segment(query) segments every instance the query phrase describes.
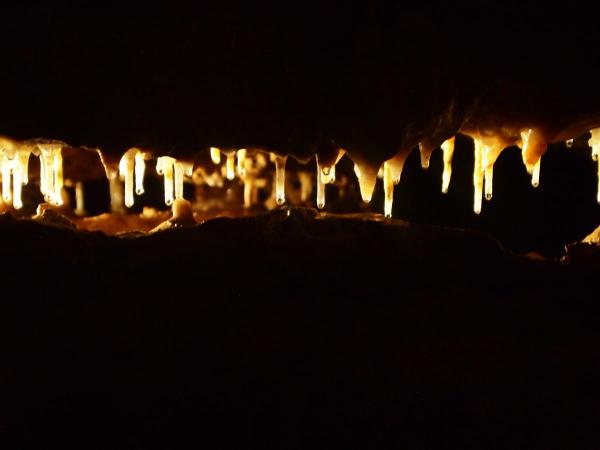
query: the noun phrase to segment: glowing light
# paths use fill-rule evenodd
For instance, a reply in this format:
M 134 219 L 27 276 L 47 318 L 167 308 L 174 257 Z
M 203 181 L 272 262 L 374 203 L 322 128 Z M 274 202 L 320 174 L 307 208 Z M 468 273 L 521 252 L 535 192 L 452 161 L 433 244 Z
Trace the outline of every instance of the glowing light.
M 442 192 L 447 194 L 452 173 L 452 161 L 455 145 L 455 136 L 443 142 L 441 146 L 443 153 L 443 161 L 444 165 L 442 177 Z
M 157 158 L 157 163 L 156 170 L 158 174 L 163 176 L 164 186 L 164 196 L 165 204 L 169 206 L 173 203 L 174 199 L 173 178 L 173 165 L 176 159 L 166 156 Z
M 253 203 L 252 201 L 252 197 L 254 186 L 254 179 L 250 177 L 246 177 L 244 180 L 244 189 L 243 193 L 244 201 L 244 207 L 247 208 L 251 208 Z
M 573 146 L 574 140 L 575 139 L 569 139 L 565 141 L 565 144 L 567 148 L 571 148 Z
M 135 155 L 135 190 L 137 195 L 142 195 L 144 192 L 144 187 L 143 183 L 145 170 L 145 156 L 143 152 L 137 151 Z
M 474 139 L 474 152 L 475 160 L 473 176 L 474 192 L 474 211 L 476 214 L 480 214 L 482 205 L 483 183 L 484 173 L 482 169 L 483 149 L 483 145 L 479 139 Z
M 325 206 L 325 183 L 323 175 L 322 177 L 323 170 L 320 165 L 317 157 L 317 199 L 316 201 L 318 209 L 323 209 Z
M 214 164 L 219 164 L 221 160 L 221 154 L 220 149 L 215 147 L 211 147 L 210 149 L 210 153 L 211 159 Z
M 368 165 L 364 165 L 354 164 L 355 172 L 358 178 L 361 195 L 363 201 L 367 203 L 371 201 L 373 193 L 377 179 L 377 170 Z
M 136 149 L 130 149 L 122 156 L 119 165 L 119 177 L 123 180 L 125 185 L 124 190 L 124 196 L 125 206 L 129 208 L 133 206 L 134 202 L 134 179 L 135 159 L 137 151 Z
M 247 149 L 241 149 L 237 151 L 237 170 L 238 176 L 243 177 L 245 174 L 245 162 L 247 153 Z
M 522 158 L 528 172 L 532 177 L 532 184 L 535 188 L 539 185 L 540 167 L 540 162 L 542 155 L 546 152 L 547 145 L 540 131 L 536 129 L 528 129 L 521 131 Z
M 588 142 L 589 145 L 592 149 L 592 159 L 598 163 L 597 178 L 598 176 L 597 198 L 597 202 L 600 203 L 600 128 L 596 128 L 591 130 L 591 137 Z
M 174 170 L 174 179 L 175 195 L 175 199 L 183 199 L 183 180 L 184 172 L 183 174 L 184 168 L 180 162 L 175 162 L 173 166 Z
M 26 149 L 18 149 L 12 161 L 13 189 L 12 195 L 13 199 L 13 206 L 15 209 L 19 209 L 23 207 L 22 198 L 22 186 L 28 184 L 28 163 L 30 154 L 30 150 Z
M 156 170 L 159 175 L 163 175 L 164 183 L 164 195 L 166 205 L 172 205 L 174 200 L 183 198 L 183 191 L 184 175 L 190 177 L 192 176 L 193 164 L 185 163 L 174 158 L 166 156 L 162 156 L 157 159 L 157 163 Z
M 38 144 L 40 151 L 41 182 L 40 189 L 46 202 L 56 205 L 61 205 L 63 201 L 62 196 L 63 179 L 62 172 L 62 154 L 60 145 L 50 144 Z
M 433 148 L 429 148 L 424 145 L 425 144 L 419 143 L 419 148 L 421 160 L 421 167 L 425 170 L 429 168 L 431 155 L 433 150 Z
M 62 153 L 59 148 L 59 150 L 54 152 L 53 163 L 54 185 L 54 203 L 57 205 L 62 205 L 63 203 L 62 190 L 64 182 L 63 177 L 63 166 Z
M 395 185 L 399 184 L 404 164 L 406 160 L 408 153 L 404 152 L 399 153 L 389 160 L 387 162 L 390 168 L 393 184 Z
M 488 146 L 484 144 L 482 152 L 482 166 L 484 173 L 484 193 L 486 201 L 491 201 L 493 194 L 493 165 L 494 161 L 492 159 L 492 149 Z
M 13 174 L 13 207 L 16 209 L 21 209 L 23 205 L 21 196 L 22 182 L 22 174 L 23 170 L 22 166 L 16 160 L 17 164 L 14 164 L 12 172 Z
M 386 218 L 391 218 L 392 216 L 393 197 L 394 187 L 391 167 L 387 160 L 384 164 L 384 175 L 383 179 L 385 200 L 384 205 L 384 213 Z
M 283 205 L 285 202 L 285 168 L 287 157 L 276 156 L 275 160 L 276 170 L 275 178 L 276 190 L 276 201 L 278 205 Z
M 227 152 L 226 167 L 226 178 L 231 181 L 231 180 L 235 179 L 235 152 L 229 152 L 228 154 Z
M 536 188 L 539 186 L 540 173 L 541 159 L 540 157 L 534 166 L 532 176 L 532 186 Z
M 11 161 L 9 160 L 7 152 L 3 150 L 1 158 L 1 168 L 0 168 L 2 176 L 2 198 L 5 203 L 9 203 L 12 199 L 11 186 Z
M 321 166 L 320 175 L 321 181 L 326 184 L 334 183 L 335 179 L 335 165 L 332 166 Z

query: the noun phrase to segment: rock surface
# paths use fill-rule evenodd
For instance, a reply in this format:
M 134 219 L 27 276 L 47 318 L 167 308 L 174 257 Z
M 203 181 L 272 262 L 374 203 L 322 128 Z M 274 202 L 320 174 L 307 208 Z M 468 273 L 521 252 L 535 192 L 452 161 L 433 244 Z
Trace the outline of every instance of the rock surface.
M 89 447 L 132 448 L 147 447 L 184 448 L 212 441 L 254 448 L 387 447 L 408 443 L 428 448 L 455 441 L 473 447 L 551 446 L 561 439 L 594 435 L 597 403 L 593 396 L 600 373 L 599 310 L 594 293 L 597 279 L 579 267 L 548 260 L 534 260 L 509 253 L 486 235 L 469 231 L 423 226 L 365 216 L 345 217 L 318 214 L 311 210 L 282 210 L 254 217 L 212 220 L 196 227 L 173 229 L 141 237 L 108 237 L 100 233 L 82 232 L 1 216 L 5 288 L 0 305 L 3 363 L 0 414 L 2 428 L 15 434 L 18 446 L 37 446 L 38 432 L 87 432 Z M 113 438 L 108 431 L 176 432 L 175 436 Z M 180 433 L 192 428 L 196 431 L 190 443 Z

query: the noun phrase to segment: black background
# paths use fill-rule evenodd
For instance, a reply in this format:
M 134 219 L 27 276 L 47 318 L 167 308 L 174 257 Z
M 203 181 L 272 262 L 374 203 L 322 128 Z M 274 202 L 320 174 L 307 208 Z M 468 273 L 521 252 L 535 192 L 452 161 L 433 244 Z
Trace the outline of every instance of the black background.
M 192 447 L 214 441 L 260 448 L 396 447 L 408 443 L 418 447 L 481 448 L 551 447 L 564 439 L 570 448 L 595 448 L 598 366 L 598 313 L 594 295 L 597 270 L 515 259 L 478 234 L 456 234 L 425 227 L 408 228 L 396 235 L 375 224 L 325 225 L 292 217 L 278 224 L 214 222 L 195 232 L 119 242 L 2 220 L 8 270 L 2 301 L 2 429 L 17 436 L 6 448 L 44 446 L 53 430 L 80 447 L 185 448 L 183 433 L 194 432 Z M 516 80 L 559 99 L 557 111 L 595 111 L 598 107 L 598 29 L 593 12 L 577 5 L 489 4 L 408 5 L 374 1 L 333 5 L 297 3 L 231 5 L 213 2 L 192 7 L 174 1 L 156 6 L 31 2 L 23 6 L 3 7 L 0 31 L 0 132 L 20 138 L 47 137 L 119 151 L 138 142 L 177 150 L 219 142 L 256 141 L 274 148 L 307 149 L 334 130 L 360 145 L 385 146 L 400 135 L 411 116 L 425 117 L 437 108 L 438 94 L 452 88 L 463 98 L 477 97 L 497 80 Z M 395 216 L 416 222 L 466 226 L 487 230 L 518 251 L 540 250 L 558 256 L 564 243 L 581 238 L 598 224 L 595 169 L 583 137 L 570 151 L 557 144 L 543 158 L 540 188 L 531 188 L 516 148 L 503 153 L 495 168 L 495 197 L 478 218 L 471 213 L 471 144 L 461 137 L 449 197 L 440 195 L 441 155 L 435 154 L 429 172 L 422 172 L 414 152 L 396 194 Z M 172 432 L 144 441 L 131 432 Z

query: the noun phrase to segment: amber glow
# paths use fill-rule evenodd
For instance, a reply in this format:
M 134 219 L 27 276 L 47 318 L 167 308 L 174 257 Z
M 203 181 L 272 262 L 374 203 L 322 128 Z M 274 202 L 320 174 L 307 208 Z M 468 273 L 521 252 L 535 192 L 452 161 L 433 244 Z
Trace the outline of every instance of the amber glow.
M 455 141 L 455 136 L 443 142 L 441 147 L 443 152 L 443 159 L 444 167 L 442 177 L 442 192 L 447 194 L 451 178 L 452 170 L 452 159 L 454 151 Z
M 254 148 L 222 151 L 215 147 L 210 147 L 210 164 L 180 160 L 168 155 L 159 156 L 136 148 L 127 149 L 119 159 L 103 159 L 101 150 L 97 150 L 109 181 L 111 210 L 120 214 L 134 205 L 135 195 L 144 194 L 145 161 L 156 159 L 156 173 L 163 178 L 164 204 L 175 207 L 176 200 L 184 200 L 184 182 L 193 183 L 197 190 L 196 197 L 191 204 L 180 202 L 178 207 L 204 211 L 216 206 L 223 208 L 236 202 L 245 209 L 262 208 L 270 209 L 286 204 L 312 204 L 321 209 L 326 207 L 326 189 L 328 183 L 337 200 L 347 193 L 348 173 L 336 166 L 347 151 L 339 149 L 335 159 L 315 159 L 317 169 L 298 169 L 296 164 L 286 181 L 287 156 Z M 73 150 L 58 141 L 17 141 L 0 136 L 0 174 L 2 178 L 2 211 L 23 208 L 22 190 L 29 180 L 29 161 L 31 153 L 39 158 L 39 187 L 46 203 L 71 210 L 73 216 L 86 217 L 85 181 L 66 179 L 63 173 L 63 147 L 67 159 L 73 157 Z M 534 186 L 539 185 L 542 156 L 547 148 L 546 136 L 537 128 L 512 129 L 491 132 L 487 130 L 469 130 L 467 135 L 474 140 L 473 209 L 477 215 L 482 212 L 482 199 L 491 200 L 493 193 L 494 163 L 504 149 L 516 145 L 520 146 L 522 158 Z M 367 203 L 371 202 L 377 179 L 382 179 L 384 204 L 383 213 L 386 218 L 392 217 L 394 186 L 400 182 L 403 166 L 411 150 L 403 150 L 378 166 L 376 162 L 354 161 L 354 169 L 361 199 Z M 452 163 L 456 137 L 451 137 L 440 145 L 443 155 L 442 192 L 447 194 L 452 175 Z M 600 128 L 594 128 L 588 141 L 593 160 L 598 162 L 598 184 L 597 199 L 600 203 Z M 221 189 L 222 200 L 213 198 L 204 206 L 203 190 L 207 188 Z M 423 163 L 428 162 L 432 151 L 429 147 L 419 146 Z M 64 187 L 72 189 L 71 200 Z M 570 138 L 565 145 L 572 146 L 574 141 Z M 34 182 L 37 182 L 37 172 L 33 172 Z M 222 152 L 227 158 L 221 159 Z

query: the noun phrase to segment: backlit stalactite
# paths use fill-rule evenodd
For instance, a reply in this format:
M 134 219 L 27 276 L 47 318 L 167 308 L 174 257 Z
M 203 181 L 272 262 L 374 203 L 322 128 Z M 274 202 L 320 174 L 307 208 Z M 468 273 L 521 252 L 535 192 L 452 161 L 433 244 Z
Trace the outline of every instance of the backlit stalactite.
M 355 173 L 358 179 L 362 199 L 365 203 L 369 203 L 371 201 L 373 193 L 377 179 L 377 169 L 375 169 L 369 165 L 355 163 L 354 167 Z
M 156 170 L 158 174 L 163 176 L 164 186 L 164 198 L 165 204 L 169 206 L 173 203 L 174 199 L 173 172 L 173 165 L 176 159 L 166 156 L 157 158 L 157 163 Z
M 243 177 L 245 173 L 245 162 L 247 153 L 247 149 L 241 149 L 237 151 L 237 172 L 238 176 Z
M 28 169 L 29 157 L 31 152 L 27 149 L 18 149 L 13 160 L 12 168 L 13 182 L 13 206 L 15 209 L 19 209 L 23 207 L 22 198 L 22 187 L 28 183 Z M 62 173 L 62 166 L 61 171 Z
M 135 155 L 135 190 L 137 195 L 142 195 L 144 192 L 144 186 L 145 162 L 145 157 L 144 153 L 138 150 Z
M 285 169 L 287 157 L 283 156 L 276 156 L 275 159 L 276 172 L 275 176 L 276 192 L 276 201 L 278 205 L 283 205 L 285 202 Z
M 391 167 L 387 160 L 384 164 L 384 173 L 383 178 L 385 199 L 384 204 L 384 213 L 385 217 L 390 218 L 392 217 L 393 196 L 394 190 L 394 186 Z
M 598 166 L 597 171 L 597 180 L 598 184 L 597 191 L 597 202 L 600 203 L 600 128 L 596 128 L 591 130 L 591 137 L 588 142 L 589 145 L 592 149 L 592 159 L 597 162 Z
M 539 184 L 541 157 L 545 152 L 547 147 L 547 143 L 539 130 L 534 128 L 521 131 L 521 139 L 522 157 L 528 173 L 532 176 L 532 185 L 536 188 Z
M 136 149 L 129 149 L 122 157 L 119 163 L 119 176 L 124 182 L 124 198 L 125 206 L 129 208 L 133 206 L 134 202 L 134 181 L 135 161 Z
M 447 193 L 448 191 L 452 173 L 452 160 L 454 152 L 455 142 L 455 136 L 443 142 L 441 146 L 443 153 L 443 163 L 442 186 L 442 193 Z
M 323 183 L 327 184 L 331 184 L 335 182 L 336 176 L 336 168 L 335 170 L 336 165 L 340 160 L 344 156 L 345 152 L 343 149 L 339 149 L 335 161 L 330 165 L 326 165 L 319 161 L 318 154 L 316 157 L 317 164 L 320 169 L 318 173 L 321 178 Z
M 221 154 L 220 149 L 215 147 L 211 147 L 210 149 L 210 153 L 211 159 L 214 164 L 219 164 L 221 160 Z
M 164 200 L 166 205 L 172 205 L 174 200 L 183 198 L 183 190 L 184 176 L 192 177 L 192 173 L 193 165 L 179 161 L 174 158 L 166 156 L 162 156 L 157 159 L 157 163 L 156 170 L 158 174 L 163 176 L 164 186 Z
M 244 208 L 261 207 L 271 209 L 288 201 L 292 204 L 315 204 L 319 210 L 325 208 L 327 184 L 336 184 L 329 189 L 337 189 L 338 195 L 334 196 L 339 206 L 346 207 L 341 198 L 352 199 L 347 185 L 348 180 L 344 165 L 337 168 L 339 178 L 336 183 L 336 166 L 345 153 L 344 149 L 335 151 L 316 156 L 316 188 L 314 174 L 304 169 L 296 172 L 286 187 L 286 156 L 255 149 L 221 150 L 212 146 L 209 160 L 208 153 L 199 157 L 192 181 L 199 187 L 194 208 L 203 211 L 218 208 L 229 208 L 233 202 L 243 203 Z M 61 141 L 40 140 L 20 141 L 0 137 L 0 174 L 2 178 L 1 209 L 5 211 L 23 208 L 22 193 L 23 187 L 28 181 L 28 164 L 31 152 L 40 158 L 39 186 L 46 202 L 66 209 L 69 205 L 67 193 L 63 188 L 63 181 L 75 192 L 74 215 L 86 216 L 82 182 L 96 180 L 97 175 L 79 178 L 74 173 L 75 169 L 90 163 Z M 473 196 L 473 209 L 476 214 L 482 213 L 482 199 L 491 200 L 493 193 L 494 164 L 504 148 L 519 144 L 523 161 L 531 177 L 531 183 L 535 186 L 539 185 L 541 158 L 547 148 L 549 136 L 555 136 L 554 141 L 569 147 L 573 145 L 572 139 L 565 141 L 571 132 L 558 133 L 541 128 L 525 128 L 509 126 L 503 128 L 466 128 L 462 132 L 474 139 Z M 134 204 L 134 194 L 144 194 L 145 162 L 152 154 L 131 147 L 120 157 L 109 151 L 105 156 L 98 150 L 109 181 L 112 212 L 123 213 Z M 384 215 L 388 218 L 392 216 L 394 185 L 399 183 L 405 162 L 412 149 L 404 149 L 382 164 L 376 159 L 362 159 L 358 153 L 354 165 L 362 200 L 367 203 L 371 201 L 377 178 L 383 179 Z M 157 158 L 156 170 L 163 178 L 165 204 L 170 205 L 184 197 L 184 183 L 187 177 L 191 177 L 193 164 L 165 155 Z M 440 144 L 443 155 L 442 192 L 447 194 L 452 175 L 452 163 L 456 140 L 452 137 Z M 600 204 L 600 128 L 594 128 L 588 141 L 593 159 L 598 163 L 597 199 Z M 423 167 L 428 165 L 431 147 L 425 138 L 420 148 Z M 75 161 L 66 160 L 69 179 L 63 180 L 63 153 L 65 158 L 83 158 Z M 227 197 L 219 199 L 208 188 L 222 189 L 216 193 Z M 307 164 L 307 159 L 299 159 L 299 164 Z M 227 183 L 238 176 L 239 182 Z
M 235 179 L 235 155 L 236 155 L 234 151 L 226 153 L 227 158 L 226 159 L 226 178 L 231 181 L 231 180 Z
M 473 174 L 474 196 L 474 203 L 473 209 L 476 214 L 480 214 L 482 205 L 483 185 L 484 178 L 483 163 L 483 143 L 478 139 L 474 139 L 474 170 Z
M 325 193 L 325 183 L 323 175 L 323 170 L 320 165 L 317 158 L 317 172 L 316 176 L 317 186 L 317 194 L 316 203 L 318 209 L 324 209 L 326 200 Z
M 482 170 L 484 171 L 485 195 L 486 200 L 491 200 L 493 195 L 493 167 L 503 149 L 504 144 L 496 139 L 490 139 L 483 142 L 482 161 Z
M 2 176 L 2 198 L 5 203 L 10 203 L 12 199 L 11 186 L 11 160 L 9 159 L 8 152 L 2 149 L 2 153 L 0 157 L 0 168 Z
M 429 168 L 431 156 L 434 149 L 427 146 L 422 143 L 419 143 L 419 147 L 420 157 L 421 166 L 424 170 Z
M 389 160 L 387 162 L 389 166 L 393 183 L 394 185 L 398 185 L 400 182 L 402 172 L 406 159 L 408 156 L 408 151 L 399 153 Z
M 63 203 L 62 196 L 63 179 L 62 172 L 62 154 L 60 145 L 50 144 L 38 145 L 40 152 L 40 189 L 46 202 L 56 205 L 60 205 Z

